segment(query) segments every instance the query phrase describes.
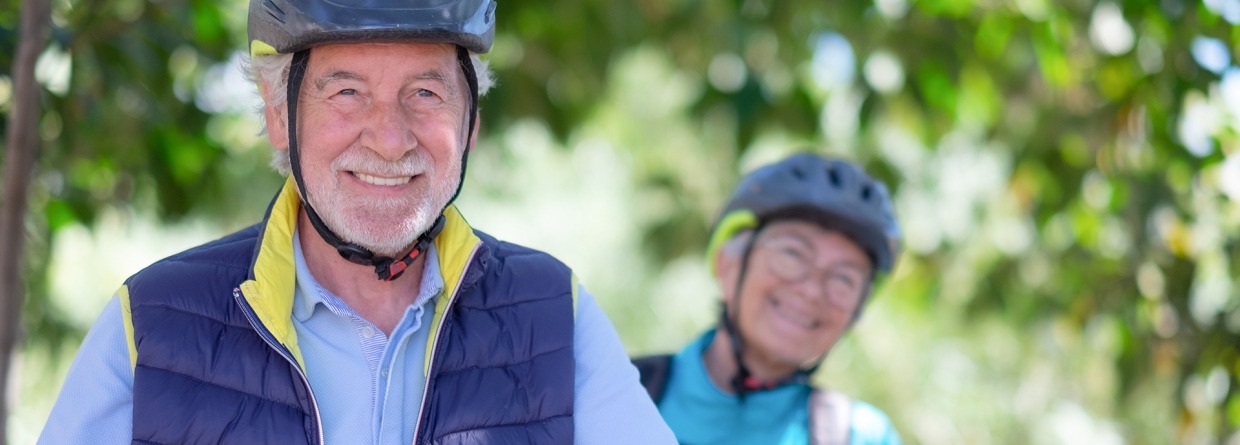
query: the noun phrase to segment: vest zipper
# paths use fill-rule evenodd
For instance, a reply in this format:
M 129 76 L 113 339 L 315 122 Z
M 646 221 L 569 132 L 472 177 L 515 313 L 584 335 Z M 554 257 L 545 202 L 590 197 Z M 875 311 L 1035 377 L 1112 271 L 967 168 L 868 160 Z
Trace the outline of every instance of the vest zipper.
M 325 445 L 324 433 L 321 419 L 316 399 L 305 372 L 286 349 L 281 346 L 271 335 L 268 330 L 259 323 L 251 307 L 244 302 L 240 287 L 233 289 L 233 296 L 241 308 L 247 320 L 263 340 L 296 369 L 298 375 L 301 379 L 311 399 L 311 406 L 318 435 L 318 445 Z
M 435 356 L 446 321 L 448 312 L 456 298 L 460 294 L 462 281 L 466 275 L 473 260 L 479 249 L 477 244 L 471 252 L 466 262 L 466 268 L 461 272 L 454 290 L 445 307 L 443 317 L 440 321 L 433 338 L 435 339 L 429 352 L 431 359 L 428 363 L 425 372 L 425 377 L 424 388 L 413 435 L 412 440 L 413 445 L 417 444 L 421 426 L 422 416 L 426 407 L 431 376 L 430 372 L 435 362 Z

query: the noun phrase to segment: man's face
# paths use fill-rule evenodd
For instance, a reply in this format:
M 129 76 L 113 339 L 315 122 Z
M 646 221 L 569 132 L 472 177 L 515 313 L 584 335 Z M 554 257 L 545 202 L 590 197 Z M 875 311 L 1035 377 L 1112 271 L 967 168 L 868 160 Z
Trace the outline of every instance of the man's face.
M 329 227 L 344 239 L 386 256 L 400 256 L 434 221 L 459 185 L 468 116 L 468 87 L 463 78 L 453 46 L 444 44 L 393 43 L 389 44 L 344 44 L 315 47 L 310 53 L 299 99 L 297 128 L 300 160 L 307 201 L 314 207 Z M 271 140 L 278 149 L 287 149 L 287 129 L 279 118 L 272 120 L 270 109 L 268 122 L 278 122 L 282 128 L 272 125 Z
M 871 274 L 871 263 L 863 248 L 844 235 L 809 222 L 791 220 L 773 222 L 760 232 L 754 243 L 739 300 L 733 296 L 740 255 L 735 253 L 730 265 L 721 269 L 720 279 L 729 310 L 735 317 L 744 341 L 746 361 L 752 367 L 779 373 L 789 373 L 827 353 L 849 326 L 852 317 L 867 290 Z

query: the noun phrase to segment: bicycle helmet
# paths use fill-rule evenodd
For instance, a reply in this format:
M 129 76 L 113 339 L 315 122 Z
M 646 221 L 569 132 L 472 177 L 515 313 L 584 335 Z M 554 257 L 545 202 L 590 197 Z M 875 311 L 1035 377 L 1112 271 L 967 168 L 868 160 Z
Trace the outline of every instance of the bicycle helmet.
M 251 55 L 289 54 L 321 44 L 365 41 L 370 42 L 392 41 L 397 42 L 414 41 L 452 43 L 475 53 L 486 53 L 491 49 L 494 35 L 496 3 L 490 0 L 440 0 L 420 1 L 398 0 L 250 0 L 248 30 Z
M 248 29 L 251 57 L 293 53 L 288 74 L 287 97 L 287 124 L 291 173 L 300 192 L 303 208 L 316 232 L 345 259 L 356 264 L 373 267 L 378 280 L 389 281 L 397 279 L 428 247 L 444 226 L 443 211 L 425 232 L 419 235 L 408 252 L 397 257 L 380 256 L 364 247 L 342 239 L 330 229 L 307 200 L 301 171 L 296 128 L 298 98 L 308 61 L 309 52 L 314 46 L 334 43 L 388 42 L 450 43 L 456 46 L 458 63 L 465 76 L 470 95 L 468 122 L 460 172 L 461 181 L 448 204 L 455 200 L 464 181 L 468 154 L 477 117 L 478 81 L 470 53 L 487 53 L 493 44 L 496 4 L 490 0 L 251 0 L 248 13 Z
M 899 253 L 901 233 L 893 212 L 887 188 L 883 183 L 872 178 L 856 165 L 845 160 L 825 157 L 810 153 L 799 153 L 776 163 L 762 167 L 746 175 L 731 196 L 713 229 L 708 254 L 711 259 L 725 243 L 738 233 L 779 219 L 804 219 L 840 231 L 859 244 L 868 254 L 876 271 L 890 272 Z

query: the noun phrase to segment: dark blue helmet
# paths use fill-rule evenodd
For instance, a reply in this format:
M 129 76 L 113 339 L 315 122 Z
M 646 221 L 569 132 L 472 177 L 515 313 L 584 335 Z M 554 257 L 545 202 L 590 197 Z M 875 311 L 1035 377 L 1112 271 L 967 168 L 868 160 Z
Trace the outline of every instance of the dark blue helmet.
M 452 43 L 475 53 L 486 53 L 491 49 L 494 36 L 496 2 L 488 0 L 250 0 L 248 27 L 251 55 L 288 54 L 326 43 L 371 42 L 431 42 Z

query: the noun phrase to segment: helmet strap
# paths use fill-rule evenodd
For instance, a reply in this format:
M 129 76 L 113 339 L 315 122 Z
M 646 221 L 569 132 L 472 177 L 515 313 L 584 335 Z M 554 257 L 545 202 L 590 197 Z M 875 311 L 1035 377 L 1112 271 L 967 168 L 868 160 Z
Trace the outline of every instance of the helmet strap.
M 295 53 L 289 70 L 287 86 L 287 115 L 291 172 L 302 197 L 301 201 L 312 226 L 322 239 L 337 250 L 341 257 L 355 264 L 373 267 L 379 281 L 393 281 L 402 276 L 405 271 L 429 246 L 431 242 L 443 229 L 445 221 L 442 210 L 430 228 L 418 237 L 409 251 L 398 258 L 377 255 L 363 246 L 345 241 L 333 232 L 320 217 L 307 198 L 308 190 L 305 186 L 301 167 L 296 124 L 298 113 L 297 105 L 308 62 L 309 50 L 302 50 Z M 469 151 L 476 116 L 477 100 L 477 80 L 466 50 L 458 45 L 458 60 L 464 52 L 462 67 L 471 90 L 469 124 L 466 130 L 466 145 L 463 151 L 461 178 L 463 184 L 465 172 L 465 158 Z M 449 203 L 460 193 L 461 183 L 458 187 Z
M 477 74 L 467 49 L 457 45 L 457 55 L 458 63 L 464 74 L 469 88 L 470 102 L 468 119 L 469 125 L 465 130 L 465 143 L 462 155 L 460 177 L 457 189 L 449 203 L 453 202 L 459 194 L 464 183 L 468 156 L 472 148 L 472 138 L 477 121 L 479 93 Z
M 733 305 L 736 309 L 730 312 L 727 304 L 723 305 L 720 322 L 728 332 L 734 360 L 737 366 L 737 373 L 730 381 L 733 391 L 741 402 L 744 402 L 746 394 L 753 391 L 747 383 L 755 380 L 743 360 L 743 340 L 736 314 L 740 309 L 740 298 L 744 281 L 746 277 L 754 244 L 764 225 L 760 223 L 754 229 L 742 253 L 738 274 L 733 294 Z

